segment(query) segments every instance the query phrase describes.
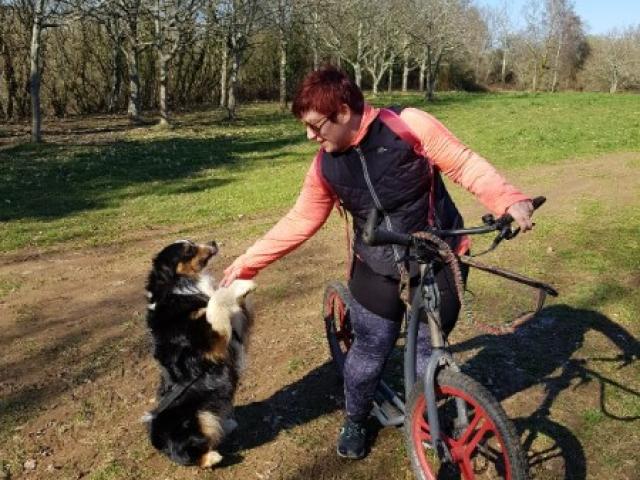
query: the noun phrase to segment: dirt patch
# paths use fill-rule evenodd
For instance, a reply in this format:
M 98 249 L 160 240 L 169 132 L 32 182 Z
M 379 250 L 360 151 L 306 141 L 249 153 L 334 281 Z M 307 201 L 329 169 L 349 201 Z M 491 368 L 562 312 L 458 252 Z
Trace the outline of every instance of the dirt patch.
M 140 418 L 151 406 L 158 373 L 151 358 L 145 326 L 143 286 L 151 255 L 174 237 L 166 233 L 151 239 L 142 231 L 137 240 L 117 247 L 45 253 L 20 251 L 2 259 L 0 279 L 7 287 L 0 297 L 0 324 L 3 355 L 0 361 L 1 428 L 0 469 L 11 478 L 167 478 L 270 479 L 411 478 L 399 429 L 378 430 L 370 457 L 361 462 L 346 462 L 336 458 L 334 442 L 342 419 L 341 386 L 330 363 L 319 313 L 324 284 L 345 275 L 345 248 L 342 225 L 334 218 L 316 237 L 258 277 L 257 309 L 259 316 L 250 349 L 249 366 L 238 394 L 239 450 L 223 467 L 209 473 L 187 468 L 177 468 L 150 448 Z M 496 393 L 522 432 L 536 478 L 565 478 L 565 471 L 577 474 L 594 468 L 589 446 L 577 440 L 575 431 L 584 439 L 597 418 L 575 418 L 576 403 L 597 413 L 598 386 L 594 383 L 579 385 L 586 366 L 575 357 L 580 349 L 600 347 L 601 340 L 588 334 L 590 328 L 613 338 L 626 334 L 607 319 L 592 313 L 582 330 L 556 320 L 578 313 L 558 307 L 524 333 L 496 339 L 479 333 L 462 321 L 454 335 L 455 353 L 466 362 L 464 367 Z M 548 196 L 547 215 L 570 215 L 586 199 L 600 202 L 610 208 L 635 201 L 640 187 L 639 154 L 622 154 L 562 165 L 515 171 L 510 178 L 531 192 Z M 223 243 L 223 253 L 216 266 L 218 272 L 247 247 L 250 239 L 238 240 L 237 227 L 232 224 L 215 235 Z M 630 478 L 638 468 L 631 454 L 627 464 L 613 466 L 618 478 Z M 482 210 L 462 201 L 470 216 Z M 192 238 L 208 239 L 211 232 L 193 232 Z M 624 384 L 626 371 L 620 371 L 617 380 Z

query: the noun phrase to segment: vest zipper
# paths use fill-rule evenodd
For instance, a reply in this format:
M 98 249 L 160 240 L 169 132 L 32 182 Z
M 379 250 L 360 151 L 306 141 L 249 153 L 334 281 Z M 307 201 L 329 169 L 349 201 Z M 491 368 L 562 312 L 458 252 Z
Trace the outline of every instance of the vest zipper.
M 375 205 L 377 209 L 383 213 L 383 217 L 387 230 L 394 231 L 391 220 L 381 203 L 374 189 L 368 170 L 366 163 L 366 159 L 360 147 L 356 146 L 354 148 L 360 159 L 363 170 L 364 178 Z M 392 248 L 397 267 L 400 274 L 402 274 L 400 267 L 401 256 L 397 250 L 397 246 L 392 244 Z

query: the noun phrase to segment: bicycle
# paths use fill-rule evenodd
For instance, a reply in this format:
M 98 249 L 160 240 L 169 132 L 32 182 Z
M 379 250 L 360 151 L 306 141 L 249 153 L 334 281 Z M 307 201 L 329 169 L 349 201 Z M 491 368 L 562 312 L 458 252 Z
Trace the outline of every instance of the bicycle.
M 453 270 L 460 301 L 464 304 L 458 261 L 537 289 L 539 294 L 536 312 L 542 308 L 546 295 L 558 296 L 557 291 L 549 285 L 510 271 L 480 264 L 467 255 L 455 256 L 442 238 L 499 232 L 488 252 L 497 247 L 502 240 L 514 238 L 520 230 L 511 228 L 512 218 L 507 214 L 497 219 L 489 214 L 482 217 L 483 226 L 451 230 L 429 229 L 425 232 L 402 234 L 378 228 L 381 212 L 373 209 L 367 220 L 363 235 L 364 241 L 373 246 L 393 244 L 405 247 L 405 259 L 417 262 L 420 269 L 420 280 L 403 320 L 404 354 L 404 399 L 382 380 L 376 392 L 372 413 L 383 426 L 404 426 L 405 442 L 415 477 L 421 480 L 433 480 L 441 478 L 503 478 L 509 480 L 523 480 L 528 478 L 528 467 L 516 431 L 500 404 L 487 389 L 461 371 L 454 361 L 442 330 L 439 317 L 439 296 L 433 273 L 434 261 L 446 261 Z M 353 338 L 349 315 L 351 298 L 348 289 L 335 281 L 326 287 L 323 304 L 323 316 L 332 359 L 340 376 Z M 432 350 L 423 378 L 416 379 L 416 343 L 419 323 L 424 317 L 427 321 L 431 337 Z M 546 198 L 538 197 L 533 200 L 534 208 L 541 206 Z M 518 325 L 532 317 L 534 313 L 518 320 Z

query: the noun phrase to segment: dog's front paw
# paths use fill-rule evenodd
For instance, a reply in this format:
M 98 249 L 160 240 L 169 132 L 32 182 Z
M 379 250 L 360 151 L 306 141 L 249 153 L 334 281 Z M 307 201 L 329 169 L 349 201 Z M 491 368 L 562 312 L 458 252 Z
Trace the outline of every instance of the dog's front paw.
M 256 285 L 254 281 L 250 280 L 235 280 L 229 287 L 234 293 L 234 295 L 237 300 L 241 300 L 256 289 Z

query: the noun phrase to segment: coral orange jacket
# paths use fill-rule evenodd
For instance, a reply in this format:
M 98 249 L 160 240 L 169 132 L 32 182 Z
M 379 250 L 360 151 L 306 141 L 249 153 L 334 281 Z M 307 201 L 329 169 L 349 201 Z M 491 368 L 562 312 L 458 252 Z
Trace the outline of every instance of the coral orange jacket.
M 452 180 L 474 194 L 482 204 L 496 215 L 502 215 L 513 204 L 529 198 L 511 185 L 482 157 L 471 150 L 463 144 L 435 118 L 423 111 L 413 108 L 407 108 L 401 111 L 400 117 L 421 143 L 425 158 L 429 158 L 437 168 Z M 315 234 L 328 218 L 335 203 L 334 195 L 321 176 L 317 163 L 321 156 L 316 156 L 306 175 L 299 197 L 293 207 L 277 224 L 225 270 L 225 275 L 236 270 L 238 278 L 252 278 L 262 269 L 293 250 Z M 364 138 L 370 125 L 380 111 L 366 104 L 359 130 L 352 142 L 352 146 L 356 145 Z M 460 243 L 459 253 L 469 248 L 469 240 Z

